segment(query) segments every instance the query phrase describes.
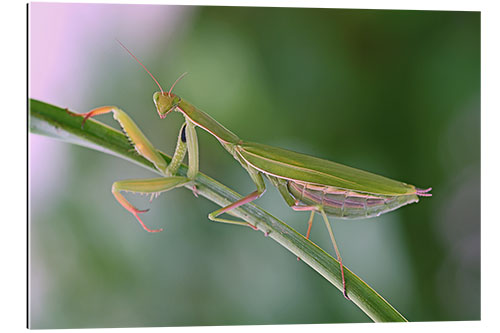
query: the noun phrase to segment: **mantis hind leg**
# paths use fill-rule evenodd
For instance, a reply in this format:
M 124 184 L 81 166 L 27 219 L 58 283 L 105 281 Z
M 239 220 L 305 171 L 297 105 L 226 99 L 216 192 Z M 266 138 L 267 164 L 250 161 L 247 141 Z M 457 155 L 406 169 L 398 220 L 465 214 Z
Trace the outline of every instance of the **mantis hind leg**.
M 324 210 L 323 207 L 318 207 L 318 209 L 322 216 L 329 233 L 338 260 L 340 264 L 341 273 L 343 288 L 343 293 L 344 297 L 348 300 L 350 300 L 350 299 L 347 294 L 346 289 L 346 284 L 344 274 L 344 267 L 342 263 L 342 259 L 336 242 L 334 236 L 330 223 Z
M 338 261 L 339 261 L 341 273 L 343 290 L 343 294 L 346 299 L 351 300 L 347 295 L 346 288 L 346 284 L 344 274 L 344 269 L 340 252 L 336 243 L 332 229 L 326 214 L 322 206 L 320 205 L 300 205 L 300 202 L 293 197 L 290 193 L 287 186 L 287 180 L 279 179 L 275 177 L 268 177 L 271 181 L 278 189 L 280 193 L 285 201 L 293 210 L 298 211 L 310 211 L 311 213 L 308 222 L 308 228 L 306 236 L 306 239 L 309 239 L 310 233 L 315 212 L 320 212 L 323 218 L 331 239 Z
M 311 213 L 308 224 L 308 229 L 306 238 L 309 239 L 309 236 L 311 228 L 314 215 L 315 212 L 319 212 L 322 216 L 326 226 L 338 260 L 339 261 L 342 281 L 343 293 L 344 297 L 348 300 L 350 300 L 347 294 L 346 287 L 344 272 L 344 268 L 341 257 L 330 223 L 326 214 L 322 206 L 305 206 L 295 205 L 290 207 L 297 211 L 311 211 Z

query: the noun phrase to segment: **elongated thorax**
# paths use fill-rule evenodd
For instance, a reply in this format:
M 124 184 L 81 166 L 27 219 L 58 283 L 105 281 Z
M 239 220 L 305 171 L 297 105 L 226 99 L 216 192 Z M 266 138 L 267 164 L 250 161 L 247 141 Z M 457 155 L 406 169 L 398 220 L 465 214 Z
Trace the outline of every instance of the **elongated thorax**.
M 218 139 L 222 143 L 235 144 L 241 140 L 237 136 L 214 119 L 211 116 L 197 108 L 185 100 L 181 100 L 177 107 L 177 110 L 184 114 L 187 117 L 197 126 L 202 128 Z

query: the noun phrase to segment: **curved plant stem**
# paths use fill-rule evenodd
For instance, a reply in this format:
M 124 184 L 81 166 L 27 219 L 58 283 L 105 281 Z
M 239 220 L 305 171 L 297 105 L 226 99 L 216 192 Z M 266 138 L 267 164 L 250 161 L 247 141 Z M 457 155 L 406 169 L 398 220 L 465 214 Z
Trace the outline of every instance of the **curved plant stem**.
M 137 164 L 153 172 L 159 173 L 151 163 L 134 152 L 124 134 L 91 118 L 86 123 L 84 129 L 81 128 L 82 118 L 72 116 L 64 109 L 35 100 L 30 99 L 30 132 L 48 136 L 67 142 L 84 146 L 117 156 Z M 255 226 L 266 235 L 286 248 L 320 274 L 338 289 L 343 290 L 339 264 L 334 258 L 290 227 L 259 207 L 251 203 L 242 206 L 232 211 L 236 216 L 245 220 Z M 407 320 L 376 292 L 350 270 L 345 268 L 345 278 L 348 288 L 348 294 L 352 301 L 356 305 L 374 321 L 405 321 Z M 195 180 L 198 190 L 198 194 L 221 206 L 225 206 L 241 198 L 237 193 L 211 178 L 199 172 Z M 185 176 L 188 168 L 183 164 L 179 171 L 180 175 Z M 170 163 L 170 156 L 162 154 L 166 161 Z

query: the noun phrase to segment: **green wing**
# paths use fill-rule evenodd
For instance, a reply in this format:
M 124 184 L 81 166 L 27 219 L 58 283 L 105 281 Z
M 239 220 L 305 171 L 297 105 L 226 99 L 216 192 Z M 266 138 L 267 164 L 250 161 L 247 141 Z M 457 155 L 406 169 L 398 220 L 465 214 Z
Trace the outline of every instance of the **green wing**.
M 237 145 L 236 149 L 244 160 L 252 166 L 266 174 L 271 174 L 276 176 L 282 178 L 329 186 L 363 192 L 384 195 L 407 195 L 416 193 L 416 188 L 412 185 L 410 185 L 368 172 L 333 162 L 303 154 L 283 149 L 261 144 L 253 143 L 244 143 Z

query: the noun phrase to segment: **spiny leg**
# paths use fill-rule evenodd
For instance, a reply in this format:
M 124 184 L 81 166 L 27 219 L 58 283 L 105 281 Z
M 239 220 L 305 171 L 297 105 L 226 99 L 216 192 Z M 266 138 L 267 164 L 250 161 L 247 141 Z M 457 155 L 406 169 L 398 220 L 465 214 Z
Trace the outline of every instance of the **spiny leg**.
M 87 119 L 99 115 L 112 112 L 114 119 L 118 121 L 122 129 L 125 133 L 136 151 L 145 158 L 155 165 L 156 169 L 163 173 L 165 173 L 167 167 L 167 163 L 152 144 L 142 132 L 132 119 L 122 110 L 114 106 L 104 106 L 92 110 L 83 114 L 78 114 L 70 113 L 71 115 L 78 116 L 83 116 L 82 129 Z
M 126 209 L 134 215 L 144 229 L 149 232 L 155 232 L 162 231 L 162 229 L 150 230 L 137 215 L 148 210 L 139 210 L 129 203 L 119 191 L 128 191 L 145 194 L 151 194 L 151 200 L 156 197 L 161 193 L 184 185 L 193 180 L 189 175 L 193 173 L 188 171 L 188 177 L 173 176 L 178 170 L 186 154 L 190 147 L 197 146 L 196 136 L 190 135 L 186 135 L 186 128 L 190 125 L 187 121 L 180 129 L 176 146 L 171 162 L 165 170 L 166 178 L 156 178 L 136 180 L 126 180 L 113 183 L 112 192 L 115 197 L 122 205 Z M 191 167 L 191 163 L 195 157 L 191 157 L 189 170 L 193 170 L 197 172 L 197 161 L 194 162 L 195 166 Z
M 94 116 L 107 113 L 112 112 L 114 117 L 119 123 L 125 133 L 138 153 L 153 163 L 158 170 L 169 177 L 163 178 L 155 178 L 139 180 L 127 180 L 115 182 L 112 187 L 112 193 L 120 204 L 127 210 L 134 215 L 144 229 L 149 232 L 158 232 L 163 229 L 149 229 L 139 217 L 139 213 L 147 212 L 149 210 L 140 210 L 130 204 L 120 192 L 125 191 L 147 194 L 151 194 L 151 200 L 161 193 L 177 187 L 182 186 L 191 181 L 198 171 L 198 145 L 194 125 L 188 121 L 181 127 L 176 148 L 171 163 L 167 168 L 167 163 L 129 116 L 119 108 L 111 106 L 105 106 L 92 110 L 87 113 L 79 115 L 84 117 L 82 124 L 82 129 L 87 119 Z M 186 154 L 186 151 L 191 149 L 195 152 L 189 154 L 189 166 L 188 177 L 181 177 L 173 176 L 177 171 Z M 188 129 L 186 136 L 186 128 Z
M 137 214 L 146 212 L 150 209 L 144 210 L 140 210 L 130 204 L 120 192 L 123 191 L 146 194 L 151 194 L 151 198 L 156 197 L 161 193 L 168 191 L 174 188 L 182 186 L 192 180 L 188 178 L 177 176 L 170 177 L 129 180 L 118 181 L 112 184 L 112 193 L 120 204 L 127 210 L 134 215 L 143 228 L 145 230 L 149 232 L 159 232 L 164 229 L 149 229 L 143 222 Z
M 346 289 L 346 284 L 344 274 L 344 270 L 339 250 L 334 237 L 332 229 L 326 214 L 323 208 L 321 207 L 317 207 L 320 212 L 324 220 L 330 236 L 333 245 L 336 253 L 337 258 L 340 264 L 342 280 L 343 288 L 343 294 L 346 299 L 350 300 L 350 299 L 347 294 Z

